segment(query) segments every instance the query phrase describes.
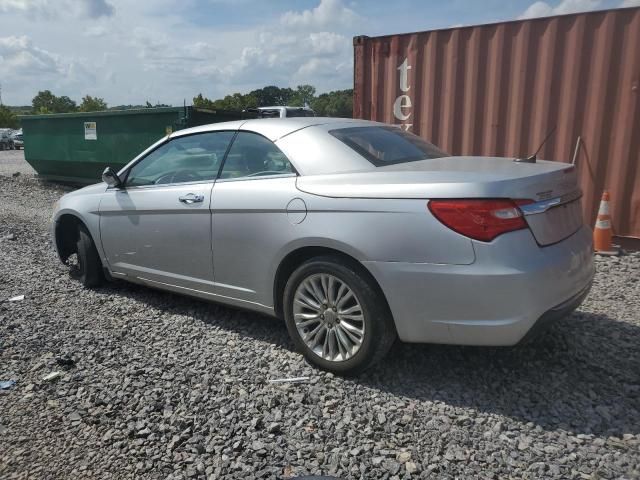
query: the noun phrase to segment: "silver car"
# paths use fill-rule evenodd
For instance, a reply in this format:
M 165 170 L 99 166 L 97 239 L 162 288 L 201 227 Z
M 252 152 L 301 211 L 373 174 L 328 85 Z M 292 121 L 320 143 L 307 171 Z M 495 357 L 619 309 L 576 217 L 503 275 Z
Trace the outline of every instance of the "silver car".
M 384 357 L 396 337 L 405 342 L 504 346 L 515 345 L 541 326 L 576 309 L 588 292 L 594 273 L 591 232 L 583 223 L 575 169 L 571 165 L 546 161 L 519 162 L 509 158 L 450 156 L 424 140 L 397 127 L 379 122 L 317 118 L 261 119 L 215 124 L 179 131 L 155 143 L 118 172 L 106 169 L 101 183 L 64 195 L 54 208 L 53 233 L 58 254 L 87 288 L 99 285 L 104 277 L 121 279 L 284 318 L 293 342 L 313 365 L 342 374 L 356 374 Z

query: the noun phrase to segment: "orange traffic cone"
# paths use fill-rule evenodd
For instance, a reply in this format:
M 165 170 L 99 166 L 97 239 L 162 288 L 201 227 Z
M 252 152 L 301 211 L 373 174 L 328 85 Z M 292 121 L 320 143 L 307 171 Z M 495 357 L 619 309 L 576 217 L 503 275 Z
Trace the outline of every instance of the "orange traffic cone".
M 618 255 L 619 251 L 612 246 L 612 233 L 610 212 L 609 205 L 610 197 L 609 193 L 606 189 L 603 193 L 594 230 L 594 238 L 593 236 L 594 250 L 601 255 Z

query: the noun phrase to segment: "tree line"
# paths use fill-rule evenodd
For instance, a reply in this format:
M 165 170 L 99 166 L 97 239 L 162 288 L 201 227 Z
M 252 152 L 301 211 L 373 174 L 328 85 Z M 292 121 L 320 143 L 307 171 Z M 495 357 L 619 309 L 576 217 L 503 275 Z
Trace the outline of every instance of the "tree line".
M 257 89 L 245 94 L 236 93 L 214 100 L 204 97 L 201 92 L 193 98 L 193 106 L 201 108 L 217 110 L 233 110 L 238 111 L 265 106 L 310 106 L 320 116 L 342 117 L 351 118 L 353 105 L 353 89 L 333 91 L 316 95 L 316 88 L 311 85 L 300 85 L 295 88 L 281 88 L 273 85 Z M 121 105 L 109 107 L 103 98 L 85 95 L 79 105 L 67 96 L 57 96 L 48 89 L 37 93 L 32 100 L 32 107 L 9 107 L 0 105 L 0 128 L 19 128 L 18 114 L 40 114 L 86 112 L 166 107 L 170 105 L 158 103 L 154 105 L 149 102 L 139 105 Z
M 268 86 L 254 90 L 246 94 L 238 93 L 228 95 L 221 99 L 211 100 L 200 94 L 193 98 L 193 106 L 202 108 L 219 110 L 244 110 L 250 108 L 269 106 L 310 106 L 318 116 L 325 116 L 351 118 L 353 107 L 353 89 L 332 91 L 327 93 L 316 95 L 316 88 L 310 85 L 299 85 L 294 89 L 286 87 Z
M 19 128 L 19 122 L 18 115 L 84 112 L 89 112 L 107 110 L 107 104 L 102 98 L 85 95 L 79 105 L 67 96 L 56 96 L 49 90 L 40 91 L 32 100 L 31 108 L 27 107 L 11 107 L 0 105 L 0 128 L 10 128 L 15 129 Z

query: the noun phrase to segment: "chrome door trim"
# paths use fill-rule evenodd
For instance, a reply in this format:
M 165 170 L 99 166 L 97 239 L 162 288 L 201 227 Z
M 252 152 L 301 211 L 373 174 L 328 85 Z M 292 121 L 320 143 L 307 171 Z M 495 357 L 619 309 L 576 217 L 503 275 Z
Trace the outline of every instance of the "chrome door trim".
M 134 281 L 151 286 L 156 286 L 162 289 L 171 289 L 202 298 L 209 298 L 213 300 L 217 300 L 221 303 L 230 304 L 240 306 L 248 304 L 252 305 L 253 307 L 269 313 L 273 313 L 273 306 L 266 305 L 258 302 L 241 299 L 236 297 L 232 297 L 196 289 L 159 281 L 140 276 L 129 276 L 128 281 Z

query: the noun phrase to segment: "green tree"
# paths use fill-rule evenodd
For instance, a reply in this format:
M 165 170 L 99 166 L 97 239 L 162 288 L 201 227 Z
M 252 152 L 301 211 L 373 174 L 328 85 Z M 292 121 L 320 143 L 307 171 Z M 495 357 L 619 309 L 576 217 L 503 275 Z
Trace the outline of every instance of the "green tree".
M 43 91 L 39 91 L 37 95 L 33 98 L 32 103 L 33 111 L 36 113 L 65 113 L 77 111 L 77 104 L 67 96 L 58 97 L 48 90 Z
M 32 105 L 34 113 L 52 113 L 54 106 L 56 97 L 52 93 L 49 89 L 44 91 L 39 91 L 37 95 L 32 99 Z
M 311 85 L 299 85 L 294 92 L 290 99 L 288 104 L 292 106 L 297 106 L 302 107 L 306 105 L 310 105 L 315 98 L 316 88 Z
M 87 95 L 82 98 L 82 101 L 79 107 L 79 111 L 84 112 L 93 112 L 107 110 L 107 105 L 104 99 L 98 97 L 94 97 Z
M 8 128 L 15 129 L 19 128 L 19 122 L 16 114 L 7 107 L 0 104 L 0 128 Z
M 160 108 L 169 107 L 172 105 L 164 104 L 158 102 L 154 105 L 152 104 L 148 101 L 146 101 L 144 108 Z
M 213 101 L 200 94 L 193 98 L 193 106 L 204 108 L 226 110 L 244 110 L 250 108 L 266 106 L 282 106 L 286 105 L 297 106 L 303 106 L 307 104 L 320 116 L 328 116 L 348 118 L 352 118 L 353 102 L 353 90 L 336 90 L 316 96 L 316 88 L 311 85 L 299 85 L 294 89 L 288 88 L 280 88 L 276 86 L 267 86 L 263 88 L 254 90 L 247 94 L 235 93 Z
M 323 116 L 347 118 L 352 118 L 353 112 L 353 92 L 352 88 L 347 90 L 342 90 L 334 91 L 322 94 L 317 97 L 311 102 L 311 106 L 318 116 Z
M 213 109 L 215 108 L 214 103 L 214 102 L 207 98 L 202 95 L 202 93 L 200 93 L 195 97 L 193 99 L 193 106 L 196 107 L 200 108 Z
M 77 106 L 76 102 L 72 100 L 67 96 L 60 96 L 62 97 L 57 97 L 56 101 L 54 105 L 54 113 L 66 113 L 73 112 L 77 111 Z
M 294 93 L 294 91 L 290 88 L 280 88 L 276 86 L 267 86 L 263 88 L 253 91 L 248 94 L 256 98 L 257 104 L 255 105 L 259 107 L 268 106 L 283 106 L 288 104 Z

